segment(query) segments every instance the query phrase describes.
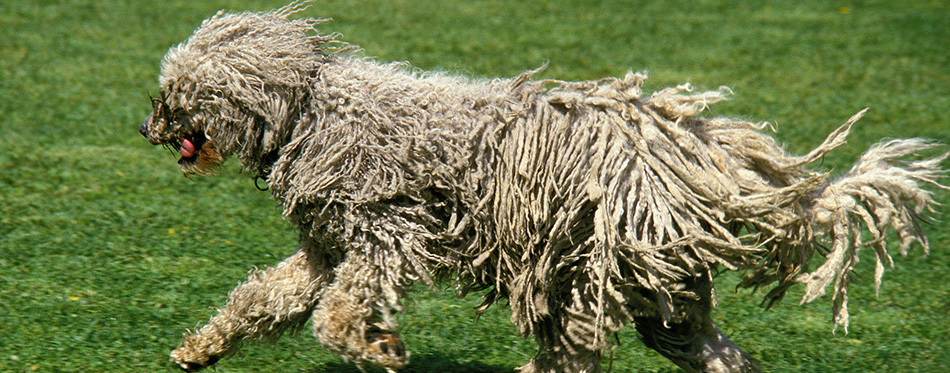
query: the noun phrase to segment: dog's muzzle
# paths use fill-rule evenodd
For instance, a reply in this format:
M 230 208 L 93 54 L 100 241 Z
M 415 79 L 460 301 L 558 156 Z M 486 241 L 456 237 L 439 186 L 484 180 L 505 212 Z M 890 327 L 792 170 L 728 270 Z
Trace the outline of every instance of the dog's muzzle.
M 152 139 L 149 135 L 149 124 L 151 124 L 153 120 L 153 113 L 150 113 L 143 122 L 139 128 L 139 133 L 144 137 L 151 143 L 154 145 L 160 144 Z

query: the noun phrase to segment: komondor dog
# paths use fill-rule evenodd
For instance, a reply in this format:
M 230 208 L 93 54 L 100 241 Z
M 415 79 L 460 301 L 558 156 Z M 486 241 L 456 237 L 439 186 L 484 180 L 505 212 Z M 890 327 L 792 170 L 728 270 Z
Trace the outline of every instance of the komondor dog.
M 161 64 L 161 92 L 140 131 L 153 144 L 162 144 L 180 152 L 179 166 L 185 174 L 209 174 L 230 155 L 241 159 L 244 170 L 264 180 L 299 233 L 299 249 L 276 267 L 254 272 L 230 293 L 226 306 L 203 327 L 187 334 L 170 359 L 189 372 L 209 366 L 251 340 L 273 340 L 312 321 L 313 332 L 325 348 L 359 365 L 395 370 L 407 364 L 410 355 L 399 337 L 396 318 L 412 285 L 454 281 L 458 294 L 487 289 L 482 308 L 506 299 L 519 332 L 536 339 L 540 350 L 521 372 L 598 372 L 612 333 L 631 323 L 648 345 L 687 371 L 757 371 L 756 362 L 715 327 L 709 313 L 715 303 L 712 274 L 721 268 L 746 271 L 742 287 L 772 286 L 765 303 L 777 302 L 794 284 L 805 284 L 804 303 L 816 299 L 831 285 L 835 326 L 848 327 L 847 291 L 859 250 L 868 246 L 877 258 L 876 285 L 890 259 L 885 237 L 895 231 L 901 254 L 915 241 L 928 246 L 916 219 L 935 202 L 921 184 L 939 187 L 942 158 L 898 160 L 937 145 L 920 139 L 894 140 L 874 146 L 844 175 L 835 179 L 805 167 L 840 145 L 863 112 L 855 115 L 806 156 L 790 156 L 755 124 L 731 119 L 697 117 L 707 105 L 724 99 L 725 90 L 692 94 L 688 85 L 642 94 L 643 74 L 585 82 L 532 81 L 533 70 L 512 79 L 481 80 L 412 70 L 408 65 L 380 63 L 314 28 L 325 20 L 288 18 L 305 7 L 299 2 L 268 13 L 217 14 L 202 23 L 193 36 L 167 53 Z

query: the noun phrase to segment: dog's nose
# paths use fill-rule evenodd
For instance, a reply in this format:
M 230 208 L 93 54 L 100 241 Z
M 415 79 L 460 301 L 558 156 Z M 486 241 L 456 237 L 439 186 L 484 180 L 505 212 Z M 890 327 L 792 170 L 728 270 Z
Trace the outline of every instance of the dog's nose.
M 148 124 L 150 121 L 151 115 L 149 115 L 139 128 L 139 132 L 145 137 L 147 138 L 148 136 Z

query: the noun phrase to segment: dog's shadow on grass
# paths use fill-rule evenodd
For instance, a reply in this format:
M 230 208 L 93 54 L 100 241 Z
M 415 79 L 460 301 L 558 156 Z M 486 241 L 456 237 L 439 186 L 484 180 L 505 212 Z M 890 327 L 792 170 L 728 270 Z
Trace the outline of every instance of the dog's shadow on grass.
M 478 362 L 460 362 L 448 356 L 430 355 L 413 355 L 410 364 L 399 370 L 399 373 L 429 373 L 436 372 L 443 373 L 447 372 L 460 373 L 510 373 L 515 371 L 514 367 L 510 367 L 495 365 L 489 365 Z M 353 363 L 346 363 L 341 361 L 326 363 L 314 369 L 311 373 L 362 373 Z M 385 372 L 381 369 L 367 368 L 365 372 L 370 373 Z

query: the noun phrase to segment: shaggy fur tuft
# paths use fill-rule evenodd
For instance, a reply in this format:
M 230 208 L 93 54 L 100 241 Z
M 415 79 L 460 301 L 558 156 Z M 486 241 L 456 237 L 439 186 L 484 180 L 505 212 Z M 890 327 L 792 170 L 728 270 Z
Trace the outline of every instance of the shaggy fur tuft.
M 161 94 L 140 131 L 153 143 L 178 148 L 184 173 L 208 173 L 228 157 L 237 156 L 248 173 L 264 178 L 287 219 L 299 228 L 300 249 L 276 267 L 255 272 L 231 293 L 227 305 L 203 327 L 187 334 L 170 358 L 185 370 L 201 369 L 235 352 L 245 340 L 276 339 L 285 331 L 296 331 L 312 317 L 314 332 L 324 347 L 355 363 L 398 369 L 410 358 L 398 335 L 396 318 L 410 284 L 454 279 L 459 293 L 489 288 L 483 307 L 507 298 L 517 329 L 539 341 L 540 351 L 521 372 L 596 372 L 609 334 L 632 322 L 648 344 L 688 371 L 755 371 L 755 362 L 716 328 L 709 316 L 714 303 L 713 272 L 720 268 L 746 271 L 743 287 L 774 286 L 764 299 L 770 304 L 781 299 L 791 285 L 805 284 L 804 303 L 817 299 L 832 285 L 835 326 L 848 327 L 847 288 L 860 248 L 871 247 L 877 257 L 876 285 L 891 260 L 885 238 L 893 229 L 903 254 L 914 240 L 928 248 L 916 217 L 935 203 L 921 185 L 938 187 L 945 155 L 933 159 L 901 160 L 936 146 L 921 139 L 894 140 L 872 147 L 848 173 L 835 179 L 806 167 L 843 143 L 861 111 L 802 158 L 789 155 L 755 124 L 731 119 L 698 117 L 707 106 L 724 99 L 728 89 L 697 94 L 685 85 L 643 95 L 644 74 L 584 82 L 536 81 L 532 70 L 514 79 L 479 80 L 411 70 L 405 63 L 385 64 L 353 54 L 351 47 L 313 30 L 324 20 L 287 18 L 304 8 L 301 2 L 268 13 L 215 14 L 184 43 L 171 49 L 162 61 Z M 812 265 L 815 253 L 826 253 L 822 264 Z

